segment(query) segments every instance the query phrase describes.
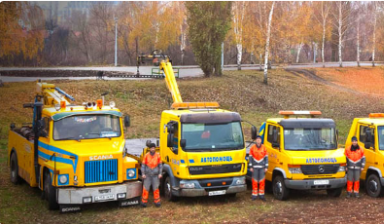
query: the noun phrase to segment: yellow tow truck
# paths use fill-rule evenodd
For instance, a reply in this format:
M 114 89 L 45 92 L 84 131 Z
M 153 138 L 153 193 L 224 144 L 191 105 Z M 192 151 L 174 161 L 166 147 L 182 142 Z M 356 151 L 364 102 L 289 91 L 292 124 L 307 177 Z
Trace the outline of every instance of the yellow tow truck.
M 245 177 L 247 170 L 246 149 L 240 114 L 220 108 L 218 102 L 183 102 L 178 87 L 170 60 L 166 55 L 158 54 L 140 56 L 138 60 L 142 63 L 149 60 L 160 66 L 160 70 L 164 73 L 166 84 L 173 98 L 173 103 L 170 109 L 162 112 L 160 124 L 160 137 L 157 149 L 160 153 L 163 164 L 163 177 L 161 181 L 161 192 L 169 201 L 174 201 L 181 197 L 213 196 L 220 195 L 230 195 L 234 196 L 238 193 L 246 191 L 246 182 Z M 255 140 L 257 132 L 256 128 L 252 127 L 252 135 Z M 149 148 L 145 148 L 141 156 L 136 158 L 140 161 Z
M 139 165 L 137 161 L 127 156 L 125 147 L 124 128 L 130 125 L 129 116 L 125 116 L 116 108 L 114 102 L 111 101 L 109 106 L 104 105 L 104 98 L 95 102 L 87 102 L 80 105 L 75 105 L 70 102 L 75 99 L 53 84 L 37 82 L 37 89 L 34 103 L 24 104 L 24 108 L 33 108 L 32 123 L 18 127 L 12 123 L 9 131 L 8 156 L 11 173 L 11 183 L 18 184 L 23 179 L 32 187 L 37 187 L 43 191 L 44 198 L 48 200 L 48 208 L 52 210 L 60 208 L 61 212 L 79 211 L 83 204 L 97 203 L 111 201 L 119 201 L 121 206 L 138 204 L 142 189 L 142 185 L 138 178 L 138 169 Z
M 284 116 L 284 118 L 269 118 L 260 128 L 259 133 L 268 152 L 269 162 L 269 167 L 266 174 L 266 180 L 272 182 L 272 186 L 274 197 L 279 200 L 284 200 L 288 198 L 290 189 L 301 190 L 326 190 L 330 196 L 339 197 L 346 182 L 346 177 L 345 173 L 346 159 L 344 153 L 344 149 L 338 148 L 337 139 L 337 132 L 335 123 L 332 119 L 320 118 L 314 118 L 322 113 L 319 111 L 280 111 L 279 114 Z
M 365 188 L 368 195 L 375 198 L 383 195 L 384 177 L 384 113 L 370 113 L 369 117 L 361 118 L 354 118 L 348 137 L 346 141 L 346 147 L 351 145 L 351 139 L 354 135 L 357 137 L 359 146 L 363 148 L 365 154 L 366 160 L 366 164 L 361 174 L 361 180 L 365 181 Z

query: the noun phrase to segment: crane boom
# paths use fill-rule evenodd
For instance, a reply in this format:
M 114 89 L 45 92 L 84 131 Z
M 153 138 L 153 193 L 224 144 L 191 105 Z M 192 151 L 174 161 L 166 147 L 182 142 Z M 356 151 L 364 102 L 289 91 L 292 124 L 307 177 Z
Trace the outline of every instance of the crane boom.
M 164 71 L 166 84 L 168 88 L 171 93 L 173 100 L 174 103 L 181 103 L 183 102 L 182 99 L 176 80 L 171 63 L 163 60 L 163 61 L 160 62 L 160 69 Z
M 74 101 L 75 99 L 71 96 L 53 84 L 44 83 L 38 82 L 37 85 L 37 94 L 43 97 L 43 105 L 46 106 L 54 106 L 57 104 L 59 104 L 64 101 L 66 105 L 70 105 L 70 101 Z

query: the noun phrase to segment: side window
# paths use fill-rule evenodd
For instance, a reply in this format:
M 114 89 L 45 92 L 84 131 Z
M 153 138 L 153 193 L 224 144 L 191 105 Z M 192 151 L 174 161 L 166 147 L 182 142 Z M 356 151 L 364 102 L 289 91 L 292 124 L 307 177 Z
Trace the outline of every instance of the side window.
M 371 127 L 361 125 L 360 127 L 359 134 L 359 138 L 360 142 L 364 143 L 368 143 L 368 142 L 372 144 L 373 145 L 374 145 L 374 141 L 375 133 L 374 128 L 369 128 Z M 367 131 L 371 133 L 371 139 L 368 139 L 368 137 L 366 133 L 367 133 Z
M 178 124 L 180 123 L 176 122 L 173 124 L 174 130 L 174 132 L 173 145 L 175 149 L 179 149 L 178 148 L 179 135 Z
M 44 117 L 43 119 L 45 124 L 45 127 L 43 131 L 42 129 L 42 135 L 43 137 L 47 137 L 47 138 L 49 137 L 50 123 L 49 124 L 50 120 L 48 117 Z
M 268 133 L 267 140 L 269 143 L 273 143 L 274 135 L 275 132 L 277 135 L 277 143 L 280 143 L 280 128 L 277 127 L 273 125 L 268 125 Z

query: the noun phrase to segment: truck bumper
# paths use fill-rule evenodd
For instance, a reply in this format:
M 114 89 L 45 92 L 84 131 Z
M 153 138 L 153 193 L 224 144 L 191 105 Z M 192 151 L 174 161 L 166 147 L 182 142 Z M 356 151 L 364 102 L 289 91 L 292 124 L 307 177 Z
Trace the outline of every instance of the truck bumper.
M 178 187 L 172 189 L 172 194 L 179 197 L 189 197 L 210 196 L 232 194 L 243 192 L 247 190 L 247 186 L 245 182 L 245 177 L 237 177 L 231 178 L 232 182 L 228 185 L 224 186 L 220 186 L 216 183 L 221 183 L 224 181 L 228 181 L 228 179 L 224 179 L 220 178 L 216 179 L 192 180 L 181 180 L 180 183 L 189 183 L 189 184 L 193 183 L 195 187 L 193 188 L 182 188 Z M 213 187 L 209 187 L 203 186 L 208 182 L 212 184 Z M 236 182 L 241 181 L 238 183 Z
M 345 186 L 347 181 L 346 177 L 342 178 L 330 179 L 317 179 L 297 180 L 292 180 L 286 179 L 285 182 L 286 187 L 291 189 L 304 190 L 329 189 L 340 188 Z M 314 183 L 318 181 L 328 181 L 328 183 L 322 184 Z
M 110 201 L 122 201 L 135 198 L 140 197 L 142 192 L 142 183 L 139 181 L 132 182 L 126 182 L 121 184 L 105 185 L 92 187 L 74 188 L 76 187 L 64 188 L 57 188 L 57 200 L 58 204 L 63 205 L 77 205 L 94 203 L 98 203 Z M 140 200 L 137 200 L 137 205 Z M 136 203 L 132 202 L 132 205 Z

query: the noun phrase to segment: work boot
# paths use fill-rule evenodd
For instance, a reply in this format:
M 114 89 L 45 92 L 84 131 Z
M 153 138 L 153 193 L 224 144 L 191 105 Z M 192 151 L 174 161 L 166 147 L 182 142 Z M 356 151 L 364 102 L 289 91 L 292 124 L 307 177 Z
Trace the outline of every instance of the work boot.
M 141 203 L 141 207 L 146 208 L 147 207 L 147 203 Z
M 156 208 L 157 207 L 160 207 L 161 205 L 160 201 L 159 203 L 155 203 Z
M 263 201 L 265 202 L 266 200 L 264 195 L 260 195 L 260 197 L 259 198 Z
M 251 199 L 253 200 L 251 201 L 254 201 L 258 199 L 258 196 L 256 195 L 252 195 Z
M 359 193 L 354 192 L 356 193 L 354 193 L 355 198 L 360 198 L 360 197 Z
M 346 198 L 350 198 L 351 196 L 351 192 L 347 192 Z

